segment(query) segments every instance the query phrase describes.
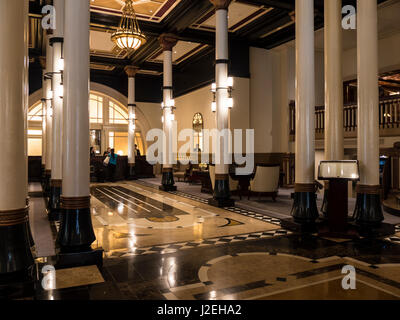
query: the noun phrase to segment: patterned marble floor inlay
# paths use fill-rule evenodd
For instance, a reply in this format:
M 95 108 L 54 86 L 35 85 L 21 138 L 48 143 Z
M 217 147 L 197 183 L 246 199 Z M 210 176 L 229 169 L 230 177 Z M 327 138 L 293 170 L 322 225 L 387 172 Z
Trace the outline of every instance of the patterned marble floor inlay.
M 313 259 L 287 254 L 263 252 L 246 252 L 230 255 L 222 256 L 213 259 L 204 264 L 198 271 L 199 282 L 173 287 L 163 293 L 165 298 L 171 300 L 183 299 L 190 300 L 238 300 L 291 299 L 296 300 L 306 298 L 314 300 L 323 299 L 346 299 L 350 300 L 365 299 L 379 299 L 400 300 L 400 279 L 397 272 L 400 271 L 400 264 L 394 265 L 371 266 L 361 261 L 333 256 L 320 259 Z M 342 268 L 349 264 L 354 265 L 356 272 L 356 290 L 345 290 L 340 286 L 343 279 Z
M 236 208 L 229 208 L 223 209 L 212 207 L 205 203 L 172 193 L 165 193 L 141 183 L 135 183 L 109 184 L 96 184 L 91 187 L 93 223 L 97 240 L 93 247 L 102 247 L 108 257 L 123 257 L 141 255 L 174 253 L 180 250 L 192 249 L 197 247 L 211 246 L 287 235 L 291 233 L 281 229 L 279 220 Z
M 235 206 L 236 207 L 227 207 L 223 209 L 233 212 L 253 218 L 274 224 L 281 225 L 281 220 L 277 218 L 273 218 L 261 213 L 259 213 Z M 184 192 L 177 190 L 179 191 L 173 191 L 169 192 L 169 193 L 205 204 L 208 204 L 208 200 L 201 197 Z M 150 188 L 156 189 L 156 186 L 150 183 L 143 181 L 139 180 L 138 183 Z

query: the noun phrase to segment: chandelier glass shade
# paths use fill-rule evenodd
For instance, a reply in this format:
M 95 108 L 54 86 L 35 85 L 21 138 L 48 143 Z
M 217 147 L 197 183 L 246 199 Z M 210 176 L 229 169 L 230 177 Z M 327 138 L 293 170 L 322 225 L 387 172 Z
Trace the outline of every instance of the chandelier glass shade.
M 133 6 L 132 0 L 126 0 L 121 21 L 118 30 L 112 34 L 111 39 L 119 48 L 125 50 L 130 51 L 134 51 L 140 48 L 144 44 L 146 43 L 146 36 L 141 32 L 136 16 Z

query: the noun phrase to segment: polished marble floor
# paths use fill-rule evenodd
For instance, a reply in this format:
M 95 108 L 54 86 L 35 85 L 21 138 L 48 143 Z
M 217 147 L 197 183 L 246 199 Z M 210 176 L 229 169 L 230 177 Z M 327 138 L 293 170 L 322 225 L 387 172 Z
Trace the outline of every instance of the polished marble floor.
M 144 181 L 109 184 L 93 184 L 91 188 L 93 223 L 97 239 L 93 246 L 105 249 L 104 268 L 80 270 L 76 268 L 60 271 L 60 285 L 51 290 L 37 289 L 36 299 L 76 299 L 189 300 L 276 300 L 287 299 L 292 300 L 307 299 L 318 300 L 335 299 L 396 300 L 400 298 L 400 244 L 395 238 L 400 236 L 400 227 L 397 235 L 389 238 L 348 240 L 322 238 L 315 234 L 301 235 L 282 229 L 279 218 L 268 216 L 254 208 L 245 209 L 236 207 L 220 209 L 211 207 L 202 200 L 183 193 L 164 193 Z M 344 290 L 341 285 L 343 280 L 342 267 L 352 265 L 356 271 L 356 290 Z M 42 258 L 37 260 L 39 270 L 44 266 L 51 263 L 52 258 Z M 41 281 L 43 276 L 38 272 Z

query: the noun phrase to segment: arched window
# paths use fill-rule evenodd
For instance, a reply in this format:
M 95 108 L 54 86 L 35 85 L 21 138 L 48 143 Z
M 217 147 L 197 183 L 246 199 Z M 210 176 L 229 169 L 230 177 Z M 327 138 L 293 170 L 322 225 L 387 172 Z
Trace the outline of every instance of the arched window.
M 31 107 L 28 113 L 28 121 L 36 121 L 41 122 L 42 120 L 43 115 L 42 110 L 42 102 L 40 101 L 35 104 L 35 105 Z
M 201 152 L 203 149 L 203 136 L 204 122 L 203 117 L 201 113 L 196 113 L 194 116 L 193 120 L 194 140 L 194 150 L 197 151 Z
M 126 156 L 128 152 L 128 111 L 127 107 L 108 96 L 97 92 L 92 91 L 90 94 L 89 106 L 90 128 L 90 143 L 96 153 L 101 154 L 109 147 L 115 148 L 116 152 Z M 29 156 L 41 155 L 42 131 L 42 104 L 40 100 L 28 109 L 28 152 Z M 145 145 L 139 123 L 135 136 L 135 143 L 143 156 L 146 152 Z
M 125 124 L 127 125 L 129 123 L 128 118 L 128 113 L 125 107 L 121 107 L 123 106 L 117 104 L 117 103 L 110 100 L 109 103 L 109 120 L 110 124 Z
M 90 119 L 90 123 L 101 124 L 103 123 L 103 101 L 104 101 L 103 97 L 94 94 L 90 94 L 89 114 Z

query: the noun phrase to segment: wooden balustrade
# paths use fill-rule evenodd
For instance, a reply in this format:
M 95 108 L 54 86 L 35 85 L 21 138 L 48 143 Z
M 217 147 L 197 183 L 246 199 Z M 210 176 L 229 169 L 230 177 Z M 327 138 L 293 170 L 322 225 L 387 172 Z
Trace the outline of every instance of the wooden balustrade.
M 387 97 L 380 100 L 379 109 L 379 118 L 380 136 L 400 136 L 400 96 L 390 96 L 392 97 Z M 357 118 L 358 106 L 355 104 L 349 104 L 344 106 L 343 110 L 344 132 L 344 136 L 347 138 L 353 138 L 357 136 Z M 325 106 L 317 106 L 315 109 L 315 121 L 316 139 L 324 139 L 325 123 Z M 296 129 L 295 124 L 295 114 L 296 110 L 294 101 L 292 101 L 289 106 L 290 126 L 290 130 L 291 140 L 294 141 Z

